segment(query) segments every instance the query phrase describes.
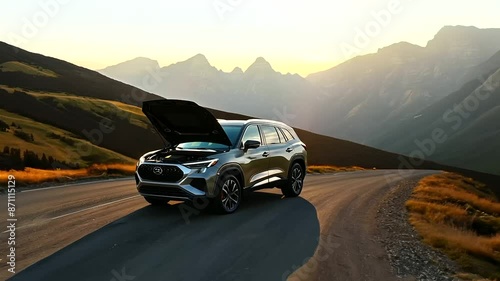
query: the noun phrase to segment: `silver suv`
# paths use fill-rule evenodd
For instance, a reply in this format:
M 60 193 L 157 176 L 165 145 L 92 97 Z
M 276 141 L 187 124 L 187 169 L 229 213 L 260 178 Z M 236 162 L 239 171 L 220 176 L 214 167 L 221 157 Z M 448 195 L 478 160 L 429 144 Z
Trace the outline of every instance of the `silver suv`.
M 170 200 L 192 201 L 198 198 L 206 198 L 215 209 L 223 213 L 233 213 L 240 205 L 244 191 L 278 187 L 286 197 L 297 197 L 302 191 L 307 162 L 306 146 L 298 137 L 292 128 L 281 122 L 257 119 L 247 120 L 217 120 L 209 111 L 193 102 L 180 100 L 156 100 L 143 102 L 143 111 L 164 141 L 165 148 L 147 153 L 141 157 L 137 165 L 135 176 L 138 192 L 151 204 L 164 204 Z

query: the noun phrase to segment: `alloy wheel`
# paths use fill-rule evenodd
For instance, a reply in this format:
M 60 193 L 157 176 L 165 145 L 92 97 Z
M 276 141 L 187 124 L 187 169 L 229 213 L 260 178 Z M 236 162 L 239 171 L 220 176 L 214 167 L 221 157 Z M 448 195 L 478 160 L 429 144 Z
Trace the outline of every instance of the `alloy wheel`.
M 293 168 L 291 179 L 292 179 L 291 184 L 293 191 L 297 194 L 299 194 L 301 191 L 303 184 L 303 178 L 302 169 L 299 167 L 297 166 Z
M 226 212 L 233 212 L 238 206 L 240 202 L 239 184 L 234 180 L 235 179 L 229 178 L 224 183 L 221 190 L 221 202 Z

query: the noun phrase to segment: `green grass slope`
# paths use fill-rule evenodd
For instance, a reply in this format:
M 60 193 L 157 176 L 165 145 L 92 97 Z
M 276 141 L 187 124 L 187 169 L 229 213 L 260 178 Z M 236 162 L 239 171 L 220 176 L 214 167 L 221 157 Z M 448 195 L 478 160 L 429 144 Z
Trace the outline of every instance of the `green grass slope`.
M 80 138 L 69 132 L 53 126 L 49 125 L 0 109 L 0 120 L 10 125 L 11 128 L 5 132 L 0 132 L 0 151 L 6 146 L 10 148 L 19 148 L 23 150 L 33 151 L 40 156 L 44 154 L 48 157 L 51 156 L 61 161 L 65 161 L 69 163 L 77 163 L 82 167 L 88 166 L 94 163 L 117 163 L 132 164 L 137 160 L 125 156 L 108 149 L 100 147 Z M 33 140 L 26 140 L 13 134 L 16 131 L 21 131 L 29 135 L 33 136 Z
M 133 158 L 138 158 L 143 152 L 163 146 L 161 140 L 154 131 L 146 118 L 142 113 L 140 108 L 118 102 L 87 97 L 82 97 L 61 93 L 40 92 L 31 90 L 22 90 L 10 88 L 3 86 L 0 90 L 0 99 L 4 102 L 0 107 L 7 111 L 29 118 L 38 122 L 50 125 L 72 133 L 75 137 L 90 141 L 95 145 L 102 147 Z
M 24 63 L 16 61 L 9 61 L 1 64 L 0 65 L 0 71 L 3 72 L 21 72 L 29 75 L 33 75 L 51 77 L 57 77 L 57 74 L 50 70 L 45 69 L 41 67 L 35 65 L 31 65 Z

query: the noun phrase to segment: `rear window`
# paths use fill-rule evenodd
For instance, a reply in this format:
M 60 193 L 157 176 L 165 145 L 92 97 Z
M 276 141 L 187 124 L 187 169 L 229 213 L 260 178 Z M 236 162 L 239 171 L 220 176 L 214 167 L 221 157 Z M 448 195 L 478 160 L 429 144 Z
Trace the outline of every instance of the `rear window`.
M 289 141 L 294 139 L 293 135 L 286 129 L 281 128 L 283 132 L 288 140 Z
M 280 139 L 277 132 L 275 128 L 270 126 L 262 126 L 262 130 L 266 140 L 267 145 L 268 144 L 278 144 L 280 143 Z

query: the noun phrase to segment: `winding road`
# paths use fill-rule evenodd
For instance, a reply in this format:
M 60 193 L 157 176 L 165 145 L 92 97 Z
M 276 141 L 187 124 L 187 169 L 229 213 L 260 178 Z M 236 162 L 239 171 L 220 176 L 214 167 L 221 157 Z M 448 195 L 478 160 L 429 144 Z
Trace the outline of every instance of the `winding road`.
M 222 216 L 198 211 L 196 206 L 173 202 L 163 207 L 151 207 L 137 194 L 133 180 L 128 179 L 71 185 L 44 189 L 17 192 L 16 275 L 7 271 L 7 232 L 5 226 L 0 234 L 0 280 L 104 280 L 109 281 L 157 280 L 327 280 L 399 280 L 393 273 L 383 246 L 374 237 L 377 231 L 375 218 L 379 204 L 387 193 L 400 181 L 418 179 L 437 171 L 417 171 L 375 170 L 321 175 L 307 175 L 302 195 L 297 198 L 282 198 L 279 189 L 264 190 L 249 194 L 236 214 Z M 7 214 L 7 196 L 0 195 L 1 222 L 6 226 Z

